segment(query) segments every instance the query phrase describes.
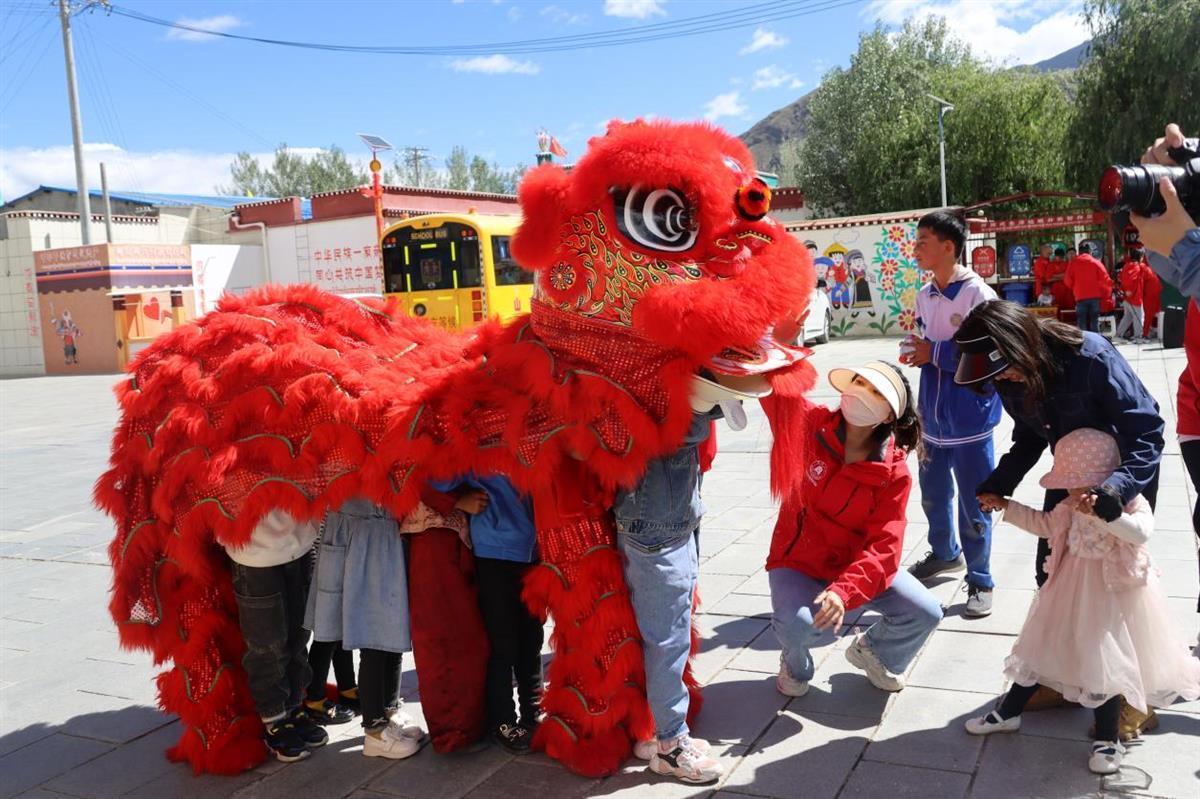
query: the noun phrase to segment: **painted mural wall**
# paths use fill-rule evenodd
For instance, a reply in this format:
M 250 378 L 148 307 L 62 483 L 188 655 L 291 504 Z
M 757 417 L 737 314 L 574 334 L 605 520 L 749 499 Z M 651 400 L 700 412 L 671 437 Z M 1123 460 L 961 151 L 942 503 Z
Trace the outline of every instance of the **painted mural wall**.
M 792 234 L 802 241 L 812 254 L 818 280 L 823 279 L 833 312 L 833 336 L 902 336 L 914 330 L 916 325 L 915 308 L 916 294 L 927 279 L 917 266 L 914 256 L 916 219 L 909 221 L 838 228 L 791 230 Z

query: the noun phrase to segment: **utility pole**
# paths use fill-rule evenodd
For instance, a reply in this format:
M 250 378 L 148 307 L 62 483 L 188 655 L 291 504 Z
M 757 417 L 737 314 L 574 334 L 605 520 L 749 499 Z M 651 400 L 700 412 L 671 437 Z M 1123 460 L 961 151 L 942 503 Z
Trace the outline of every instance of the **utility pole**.
M 427 153 L 427 148 L 419 146 L 408 146 L 403 148 L 404 156 L 403 161 L 408 166 L 416 187 L 422 187 L 422 167 L 431 159 L 424 153 Z
M 75 63 L 70 25 L 70 18 L 72 10 L 69 0 L 59 0 L 59 10 L 65 59 L 67 85 L 72 127 L 73 144 L 80 219 L 82 244 L 86 246 L 91 243 L 91 214 L 83 152 L 82 128 L 76 80 Z

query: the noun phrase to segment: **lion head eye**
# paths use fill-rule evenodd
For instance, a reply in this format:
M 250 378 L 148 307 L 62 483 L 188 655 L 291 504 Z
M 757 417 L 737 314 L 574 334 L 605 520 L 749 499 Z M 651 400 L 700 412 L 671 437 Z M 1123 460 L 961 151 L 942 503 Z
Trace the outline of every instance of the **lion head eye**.
M 680 252 L 692 247 L 697 237 L 697 227 L 693 210 L 681 191 L 671 188 L 653 188 L 635 186 L 630 189 L 614 189 L 612 193 L 617 226 L 621 233 L 639 246 L 654 250 L 669 252 Z

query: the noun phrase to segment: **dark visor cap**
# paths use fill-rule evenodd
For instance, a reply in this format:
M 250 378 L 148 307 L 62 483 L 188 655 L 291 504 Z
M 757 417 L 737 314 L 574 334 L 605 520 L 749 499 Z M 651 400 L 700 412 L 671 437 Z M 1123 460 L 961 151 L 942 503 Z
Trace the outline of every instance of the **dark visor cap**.
M 1009 368 L 1010 364 L 1000 351 L 991 337 L 968 329 L 970 327 L 978 328 L 983 326 L 971 325 L 969 319 L 955 336 L 955 342 L 958 346 L 961 354 L 955 375 L 955 383 L 961 385 L 973 385 L 992 379 Z

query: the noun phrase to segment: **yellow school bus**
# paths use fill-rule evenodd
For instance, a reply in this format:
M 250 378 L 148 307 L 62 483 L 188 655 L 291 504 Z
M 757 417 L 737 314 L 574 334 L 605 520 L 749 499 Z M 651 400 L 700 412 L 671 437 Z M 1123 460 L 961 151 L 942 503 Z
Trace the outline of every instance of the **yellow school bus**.
M 406 312 L 414 316 L 426 318 L 453 329 L 469 327 L 484 320 L 505 319 L 529 310 L 535 277 L 512 258 L 510 247 L 511 239 L 521 219 L 517 215 L 435 214 L 412 217 L 387 227 L 382 235 L 384 294 L 398 298 Z

